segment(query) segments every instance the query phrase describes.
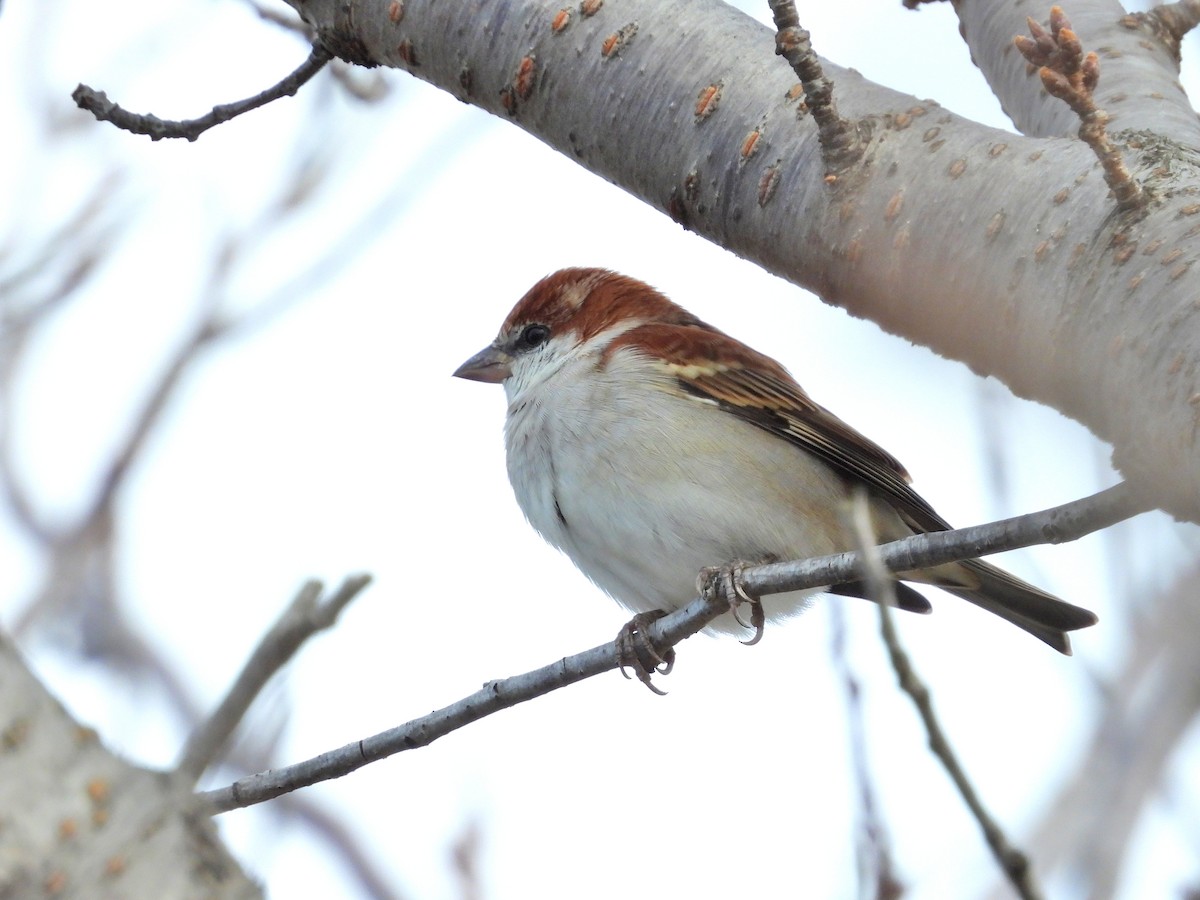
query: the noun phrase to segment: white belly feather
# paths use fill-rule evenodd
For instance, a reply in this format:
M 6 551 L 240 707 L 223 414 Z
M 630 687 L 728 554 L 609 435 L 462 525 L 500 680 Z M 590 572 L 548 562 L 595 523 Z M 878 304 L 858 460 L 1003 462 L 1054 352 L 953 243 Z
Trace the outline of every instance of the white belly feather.
M 517 499 L 529 521 L 548 542 L 564 551 L 593 582 L 633 612 L 678 608 L 693 599 L 698 570 L 736 560 L 790 559 L 834 552 L 850 547 L 838 515 L 846 495 L 842 481 L 817 459 L 708 403 L 671 393 L 661 375 L 630 353 L 617 353 L 604 371 L 582 378 L 563 377 L 568 371 L 521 389 L 511 400 L 506 431 L 508 471 Z M 780 617 L 801 611 L 808 591 L 763 598 L 767 616 Z M 728 615 L 709 626 L 720 631 L 742 631 Z M 637 369 L 638 378 L 613 379 L 613 372 L 625 368 Z M 566 365 L 595 367 L 595 357 L 583 356 Z M 687 435 L 687 450 L 675 445 L 680 434 Z

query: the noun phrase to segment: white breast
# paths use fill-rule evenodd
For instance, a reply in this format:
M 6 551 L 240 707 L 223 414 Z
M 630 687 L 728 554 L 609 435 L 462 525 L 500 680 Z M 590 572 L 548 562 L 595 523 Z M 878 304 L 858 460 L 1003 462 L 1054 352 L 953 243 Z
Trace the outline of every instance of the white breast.
M 603 370 L 597 370 L 598 351 L 577 353 L 549 376 L 535 383 L 513 378 L 506 432 L 508 471 L 518 501 L 529 521 L 548 542 L 564 551 L 591 580 L 634 612 L 678 608 L 694 598 L 698 570 L 738 560 L 789 559 L 833 552 L 850 547 L 837 513 L 847 495 L 841 479 L 822 463 L 793 446 L 708 403 L 673 393 L 665 377 L 629 350 L 617 353 Z M 766 597 L 767 615 L 788 615 L 803 609 L 805 593 Z M 718 631 L 741 631 L 727 615 L 711 626 Z

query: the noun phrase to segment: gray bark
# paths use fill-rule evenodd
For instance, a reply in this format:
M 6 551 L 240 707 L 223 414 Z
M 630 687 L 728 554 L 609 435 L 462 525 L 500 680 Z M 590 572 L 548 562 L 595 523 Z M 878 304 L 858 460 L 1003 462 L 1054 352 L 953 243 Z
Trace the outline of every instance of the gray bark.
M 775 54 L 771 30 L 715 0 L 604 4 L 590 18 L 571 5 L 566 27 L 554 28 L 562 4 L 522 0 L 466 3 L 378 0 L 289 0 L 332 49 L 353 62 L 399 67 L 516 124 L 704 236 L 845 308 L 1005 382 L 1015 393 L 1056 407 L 1114 445 L 1114 462 L 1150 499 L 1179 517 L 1200 522 L 1200 457 L 1196 427 L 1200 410 L 1200 286 L 1194 266 L 1200 209 L 1196 119 L 1178 83 L 1175 57 L 1153 34 L 1120 23 L 1121 8 L 1101 0 L 1082 0 L 1071 8 L 1084 48 L 1103 54 L 1099 102 L 1112 104 L 1114 136 L 1126 142 L 1126 163 L 1153 198 L 1143 215 L 1119 215 L 1094 155 L 1070 135 L 1078 125 L 1065 104 L 1047 95 L 1011 43 L 1033 6 L 1011 0 L 959 4 L 973 54 L 1026 137 L 985 127 L 826 62 L 840 112 L 858 123 L 867 139 L 862 162 L 848 171 L 827 173 L 812 120 L 788 95 L 796 76 Z M 587 215 L 566 209 L 514 211 L 514 243 L 519 250 L 520 215 Z M 756 131 L 753 154 L 743 154 Z

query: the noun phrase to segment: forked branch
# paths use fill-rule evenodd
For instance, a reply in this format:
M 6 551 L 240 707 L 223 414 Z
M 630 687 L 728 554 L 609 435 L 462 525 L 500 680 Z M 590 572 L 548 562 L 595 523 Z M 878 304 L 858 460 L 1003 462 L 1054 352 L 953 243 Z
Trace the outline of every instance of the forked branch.
M 321 602 L 322 584 L 316 580 L 306 583 L 280 618 L 261 640 L 227 694 L 210 717 L 194 730 L 182 752 L 177 771 L 194 782 L 215 761 L 249 708 L 273 675 L 283 668 L 309 638 L 333 625 L 342 611 L 370 582 L 370 575 L 349 577 L 332 596 Z
M 249 776 L 226 787 L 196 794 L 201 809 L 215 814 L 260 803 L 311 784 L 340 777 L 366 765 L 404 751 L 426 746 L 439 738 L 491 714 L 593 676 L 618 668 L 621 662 L 617 640 L 555 662 L 526 674 L 490 682 L 473 694 L 428 715 L 297 764 Z M 892 572 L 927 568 L 953 561 L 1037 544 L 1067 542 L 1145 511 L 1149 508 L 1125 483 L 1095 495 L 1044 511 L 962 530 L 917 535 L 876 548 L 883 565 Z M 862 577 L 861 553 L 852 551 L 809 560 L 750 567 L 741 572 L 743 587 L 756 596 L 855 581 Z M 671 647 L 702 629 L 709 622 L 729 610 L 728 601 L 716 592 L 709 599 L 697 598 L 683 608 L 647 625 L 647 636 L 657 649 Z

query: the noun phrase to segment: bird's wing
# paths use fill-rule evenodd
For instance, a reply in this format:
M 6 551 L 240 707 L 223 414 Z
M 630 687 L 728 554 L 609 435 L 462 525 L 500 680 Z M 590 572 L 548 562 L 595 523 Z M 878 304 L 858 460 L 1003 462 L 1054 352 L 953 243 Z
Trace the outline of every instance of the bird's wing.
M 622 344 L 653 347 L 657 361 L 682 396 L 710 403 L 813 454 L 849 480 L 865 485 L 871 492 L 891 503 L 916 531 L 939 531 L 951 528 L 909 484 L 909 475 L 897 459 L 814 401 L 780 364 L 698 319 L 678 324 L 647 323 L 623 335 Z

